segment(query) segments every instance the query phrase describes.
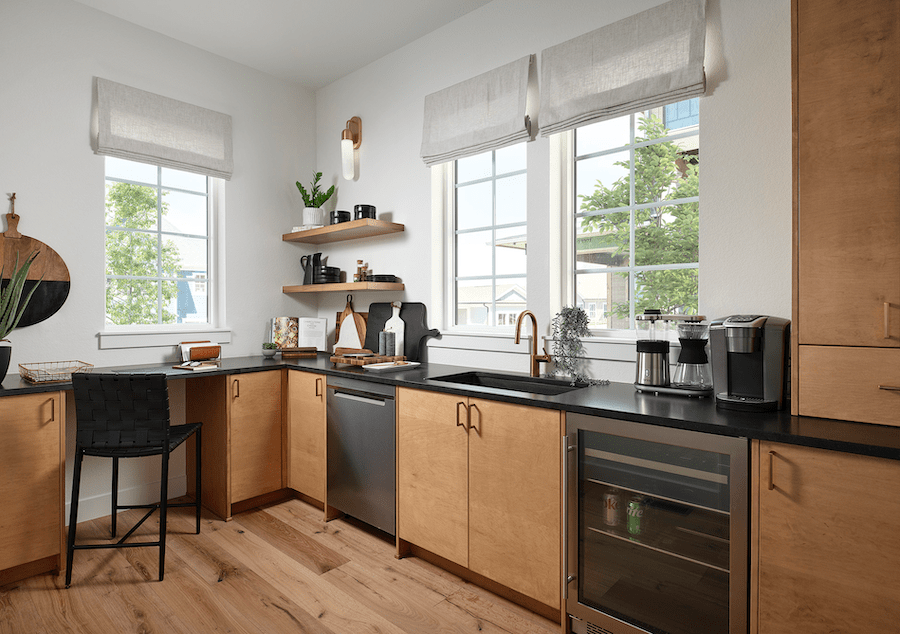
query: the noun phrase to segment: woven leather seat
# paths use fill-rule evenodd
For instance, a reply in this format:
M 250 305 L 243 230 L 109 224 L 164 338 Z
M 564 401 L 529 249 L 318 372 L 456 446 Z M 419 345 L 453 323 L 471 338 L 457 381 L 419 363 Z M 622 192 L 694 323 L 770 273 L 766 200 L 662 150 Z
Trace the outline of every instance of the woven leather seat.
M 201 486 L 201 422 L 170 426 L 167 382 L 165 374 L 133 374 L 75 373 L 72 377 L 76 410 L 76 444 L 67 550 L 66 587 L 70 587 L 74 551 L 81 549 L 159 546 L 159 579 L 163 581 L 167 509 L 171 507 L 194 507 L 196 512 L 196 533 L 200 532 Z M 147 513 L 118 542 L 107 544 L 75 545 L 82 462 L 85 455 L 113 458 L 111 527 L 112 539 L 117 537 L 117 512 L 122 509 L 148 509 Z M 146 505 L 118 505 L 118 470 L 120 458 L 142 457 L 160 454 L 162 460 L 160 502 Z M 192 435 L 196 433 L 196 498 L 194 502 L 168 504 L 168 466 L 170 453 Z M 160 528 L 158 541 L 125 542 L 158 508 L 160 515 Z

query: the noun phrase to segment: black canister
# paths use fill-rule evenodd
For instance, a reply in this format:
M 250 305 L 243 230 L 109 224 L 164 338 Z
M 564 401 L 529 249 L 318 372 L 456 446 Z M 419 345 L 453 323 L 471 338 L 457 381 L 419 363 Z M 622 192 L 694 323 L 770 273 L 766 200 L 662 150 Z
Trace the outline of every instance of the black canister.
M 376 210 L 375 206 L 371 205 L 360 204 L 354 207 L 354 218 L 356 220 L 365 218 L 374 219 L 376 218 Z
M 332 211 L 330 215 L 330 222 L 332 225 L 344 222 L 350 221 L 351 215 L 349 211 Z

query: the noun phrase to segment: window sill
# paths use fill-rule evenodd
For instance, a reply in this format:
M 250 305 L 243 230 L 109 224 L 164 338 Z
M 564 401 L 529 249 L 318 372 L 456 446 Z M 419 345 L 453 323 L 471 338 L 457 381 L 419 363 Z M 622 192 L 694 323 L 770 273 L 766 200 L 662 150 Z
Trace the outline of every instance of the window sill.
M 98 333 L 100 349 L 146 348 L 153 347 L 173 347 L 184 341 L 208 341 L 218 344 L 230 344 L 232 332 L 229 328 L 190 328 L 175 330 L 132 330 L 106 331 Z

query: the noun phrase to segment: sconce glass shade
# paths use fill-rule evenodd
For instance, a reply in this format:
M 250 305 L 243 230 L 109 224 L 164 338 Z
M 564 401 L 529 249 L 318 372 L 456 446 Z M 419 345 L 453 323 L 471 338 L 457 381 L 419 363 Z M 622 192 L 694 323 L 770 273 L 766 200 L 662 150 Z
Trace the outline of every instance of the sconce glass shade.
M 353 148 L 353 143 L 352 139 L 342 139 L 341 144 L 341 153 L 342 171 L 344 179 L 348 180 L 352 180 L 356 177 L 355 168 L 355 156 L 356 152 Z
M 347 180 L 352 180 L 356 178 L 359 164 L 358 149 L 361 144 L 361 119 L 355 116 L 347 121 L 345 129 L 342 132 L 341 151 L 342 171 L 343 177 Z

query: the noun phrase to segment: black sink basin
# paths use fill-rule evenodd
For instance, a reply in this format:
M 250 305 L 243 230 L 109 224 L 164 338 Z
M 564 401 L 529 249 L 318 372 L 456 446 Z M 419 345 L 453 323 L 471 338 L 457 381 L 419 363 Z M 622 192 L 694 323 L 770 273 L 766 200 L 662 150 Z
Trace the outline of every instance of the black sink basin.
M 492 388 L 546 395 L 557 395 L 587 386 L 587 383 L 578 383 L 574 385 L 560 380 L 473 371 L 439 377 L 430 377 L 430 380 L 466 385 Z

